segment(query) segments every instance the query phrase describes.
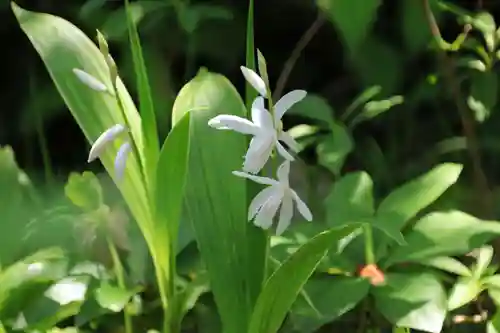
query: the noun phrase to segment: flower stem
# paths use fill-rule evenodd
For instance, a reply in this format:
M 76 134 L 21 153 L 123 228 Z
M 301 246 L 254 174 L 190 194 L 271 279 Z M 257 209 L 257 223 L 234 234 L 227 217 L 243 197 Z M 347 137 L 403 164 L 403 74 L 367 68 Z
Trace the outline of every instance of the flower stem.
M 363 231 L 365 246 L 365 258 L 366 264 L 375 264 L 374 246 L 373 243 L 372 226 L 368 224 L 364 224 L 363 227 Z
M 115 245 L 111 239 L 108 234 L 106 237 L 107 244 L 112 258 L 114 271 L 117 279 L 118 285 L 121 289 L 126 290 L 125 280 L 124 275 L 124 270 L 120 260 L 118 252 Z M 129 313 L 126 305 L 123 310 L 124 318 L 125 333 L 133 333 L 132 319 Z

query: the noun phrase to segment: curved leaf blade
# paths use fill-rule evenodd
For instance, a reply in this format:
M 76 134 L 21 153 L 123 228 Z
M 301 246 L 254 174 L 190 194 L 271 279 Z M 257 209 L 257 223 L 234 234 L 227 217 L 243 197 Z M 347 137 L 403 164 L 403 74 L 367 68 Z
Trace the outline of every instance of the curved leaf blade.
M 347 226 L 342 228 L 336 228 L 320 233 L 303 245 L 286 260 L 271 276 L 266 282 L 260 295 L 252 315 L 248 333 L 273 333 L 277 332 L 300 291 L 314 271 L 329 249 L 333 247 L 337 241 L 348 235 L 358 227 L 356 226 Z

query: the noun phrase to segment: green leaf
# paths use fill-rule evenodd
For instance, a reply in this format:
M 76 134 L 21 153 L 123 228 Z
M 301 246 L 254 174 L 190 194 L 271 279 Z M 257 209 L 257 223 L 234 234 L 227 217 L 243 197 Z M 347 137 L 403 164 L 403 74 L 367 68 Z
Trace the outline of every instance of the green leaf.
M 142 129 L 144 144 L 144 159 L 143 163 L 147 171 L 152 172 L 157 162 L 159 151 L 159 146 L 155 112 L 153 100 L 146 67 L 143 56 L 140 40 L 135 21 L 132 16 L 129 0 L 125 0 L 125 9 L 127 13 L 127 24 L 135 74 L 137 79 L 137 86 L 139 97 Z
M 243 135 L 229 131 L 221 131 L 210 128 L 207 124 L 210 119 L 222 112 L 244 117 L 245 107 L 236 90 L 226 78 L 220 75 L 201 70 L 196 77 L 182 88 L 174 104 L 173 113 L 173 123 L 177 123 L 185 113 L 190 112 L 190 131 L 189 172 L 185 192 L 185 209 L 186 223 L 192 223 L 200 252 L 208 270 L 210 283 L 225 331 L 229 333 L 239 333 L 247 328 L 249 317 L 261 287 L 264 276 L 266 239 L 264 231 L 247 222 L 247 187 L 245 181 L 232 175 L 232 171 L 241 169 L 241 158 L 246 150 L 246 139 Z
M 427 173 L 416 178 L 406 183 L 393 191 L 382 201 L 377 210 L 376 219 L 374 226 L 383 230 L 387 229 L 396 230 L 400 230 L 404 227 L 406 222 L 432 203 L 444 193 L 444 191 L 456 182 L 462 169 L 461 165 L 449 163 L 445 163 L 435 167 Z
M 494 18 L 490 13 L 486 12 L 481 12 L 471 17 L 465 17 L 466 22 L 470 23 L 473 27 L 482 32 L 484 38 L 489 51 L 492 52 L 495 48 L 495 40 L 496 24 Z
M 65 259 L 63 251 L 57 248 L 51 248 L 40 251 L 13 264 L 7 267 L 4 267 L 0 274 L 0 317 L 5 318 L 15 315 L 24 308 L 36 297 L 42 295 L 44 291 L 50 284 L 63 277 L 66 272 Z
M 322 278 L 312 279 L 305 285 L 304 289 L 311 301 L 314 308 L 302 298 L 297 299 L 290 313 L 290 320 L 295 331 L 303 333 L 314 332 L 322 326 L 335 320 L 355 307 L 368 293 L 370 285 L 368 281 L 363 278 L 341 277 L 335 277 L 331 278 Z
M 155 232 L 157 241 L 155 251 L 160 257 L 156 258 L 156 265 L 162 266 L 166 275 L 169 276 L 175 268 L 175 255 L 177 252 L 177 236 L 179 233 L 179 226 L 181 215 L 186 181 L 188 169 L 188 159 L 190 147 L 190 114 L 186 114 L 180 121 L 175 124 L 164 143 L 157 164 L 154 194 L 156 215 Z
M 69 178 L 64 188 L 65 194 L 71 201 L 75 205 L 87 211 L 93 211 L 99 209 L 103 204 L 102 188 L 101 187 L 98 179 L 92 172 L 86 171 L 81 174 L 73 172 L 69 174 Z
M 382 88 L 378 85 L 374 85 L 366 89 L 354 99 L 352 103 L 347 107 L 345 111 L 341 116 L 340 120 L 344 121 L 360 106 L 365 104 L 381 92 Z
M 133 295 L 135 294 L 133 291 L 125 290 L 117 286 L 113 286 L 105 282 L 95 290 L 95 298 L 99 305 L 103 308 L 109 310 L 113 312 L 121 312 L 128 303 Z
M 491 261 L 493 257 L 494 251 L 492 246 L 488 245 L 481 247 L 478 252 L 477 262 L 473 270 L 473 274 L 476 279 L 478 279 L 482 277 L 485 273 L 491 263 Z
M 362 51 L 358 52 L 353 55 L 353 65 L 361 81 L 364 86 L 372 86 L 377 85 L 382 88 L 381 93 L 384 96 L 390 96 L 399 90 L 399 86 L 404 72 L 404 64 L 402 61 L 403 57 L 395 46 L 373 35 L 363 42 Z
M 249 333 L 260 333 L 262 332 L 273 333 L 277 332 L 300 291 L 329 249 L 333 247 L 336 242 L 350 234 L 357 227 L 353 226 L 349 226 L 342 228 L 337 228 L 328 230 L 317 235 L 299 248 L 285 261 L 281 264 L 266 282 L 255 306 L 250 324 Z
M 472 272 L 462 263 L 456 259 L 451 257 L 435 257 L 431 258 L 425 259 L 419 261 L 420 264 L 432 267 L 451 273 L 466 277 L 472 276 Z
M 427 332 L 438 333 L 441 331 L 446 314 L 447 301 L 445 292 L 440 282 L 435 276 L 428 274 L 391 274 L 386 274 L 387 284 L 374 289 L 375 303 L 378 310 L 392 323 L 400 327 L 406 327 Z
M 495 221 L 485 221 L 459 211 L 448 211 L 431 213 L 425 216 L 417 222 L 412 230 L 405 236 L 407 245 L 403 246 L 398 246 L 391 249 L 391 253 L 387 259 L 386 266 L 399 262 L 415 261 L 424 260 L 438 256 L 464 254 L 484 244 L 500 234 L 500 224 Z
M 127 122 L 123 117 L 115 98 L 109 94 L 96 92 L 83 84 L 71 71 L 75 68 L 79 68 L 90 74 L 105 84 L 108 89 L 112 87 L 105 59 L 94 43 L 80 30 L 72 24 L 63 19 L 52 15 L 27 11 L 12 3 L 12 8 L 22 28 L 39 54 L 58 90 L 89 142 L 93 142 L 107 129 L 115 124 L 130 124 L 130 133 L 140 152 L 143 150 L 141 122 L 132 100 L 121 80 L 117 78 L 117 86 L 120 98 L 123 104 Z M 145 226 L 148 222 L 150 213 L 148 205 L 145 185 L 142 180 L 140 165 L 141 156 L 131 153 L 127 162 L 127 169 L 119 188 L 134 217 L 146 232 Z M 119 142 L 115 142 L 101 154 L 101 161 L 110 175 L 114 175 L 114 159 L 119 147 Z
M 484 122 L 490 115 L 497 103 L 498 87 L 498 82 L 497 73 L 493 72 L 482 72 L 484 73 L 472 72 L 471 77 L 472 81 L 470 94 L 467 99 L 467 103 L 470 109 L 474 112 L 475 118 L 478 122 Z
M 403 103 L 403 96 L 394 96 L 385 100 L 377 101 L 371 101 L 367 103 L 364 107 L 363 111 L 357 116 L 353 120 L 351 123 L 351 127 L 356 125 L 364 121 L 374 118 L 379 115 L 387 111 L 393 107 L 399 104 Z
M 335 25 L 342 35 L 345 42 L 350 52 L 354 53 L 359 51 L 376 18 L 378 8 L 381 4 L 381 0 L 317 0 L 317 4 L 320 8 Z
M 354 222 L 364 222 L 371 219 L 375 211 L 374 207 L 373 188 L 373 182 L 370 176 L 365 171 L 350 173 L 343 177 L 335 183 L 330 193 L 325 202 L 327 213 L 327 223 L 331 226 L 340 226 Z
M 336 176 L 340 176 L 341 169 L 347 156 L 351 153 L 354 147 L 354 144 L 350 134 L 342 124 L 333 121 L 331 128 L 332 136 L 326 136 L 318 145 L 316 150 L 320 164 L 327 168 Z
M 463 306 L 474 300 L 482 291 L 482 286 L 480 282 L 476 279 L 472 277 L 464 277 L 457 280 L 452 289 L 448 301 L 448 309 L 451 311 Z
M 288 115 L 296 115 L 319 121 L 325 124 L 331 125 L 333 120 L 334 112 L 332 108 L 326 99 L 318 95 L 313 94 L 309 94 L 299 103 L 294 104 L 287 112 Z

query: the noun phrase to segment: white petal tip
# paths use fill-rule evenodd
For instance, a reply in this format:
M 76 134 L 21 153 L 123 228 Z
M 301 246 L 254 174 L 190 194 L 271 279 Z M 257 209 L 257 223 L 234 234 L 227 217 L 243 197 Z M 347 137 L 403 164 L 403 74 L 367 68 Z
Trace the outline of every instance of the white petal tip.
M 82 70 L 77 68 L 73 68 L 72 70 L 79 80 L 88 87 L 96 91 L 101 92 L 105 92 L 108 90 L 105 84 L 90 74 Z

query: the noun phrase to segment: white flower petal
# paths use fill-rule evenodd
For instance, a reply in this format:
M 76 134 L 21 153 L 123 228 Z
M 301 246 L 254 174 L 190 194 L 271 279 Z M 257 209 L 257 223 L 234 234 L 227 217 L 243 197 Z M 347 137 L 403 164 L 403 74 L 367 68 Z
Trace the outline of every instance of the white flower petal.
M 123 177 L 124 172 L 129 154 L 131 150 L 131 146 L 129 142 L 124 142 L 120 147 L 116 155 L 114 163 L 115 169 L 115 174 L 118 181 L 120 181 Z
M 274 132 L 275 131 L 274 124 L 271 114 L 265 107 L 264 102 L 264 98 L 260 96 L 254 100 L 251 110 L 252 121 L 255 125 L 263 129 L 267 129 Z
M 294 90 L 282 96 L 279 100 L 275 105 L 275 121 L 278 122 L 283 116 L 285 112 L 289 109 L 295 104 L 305 98 L 307 92 L 303 90 Z
M 233 175 L 240 177 L 249 179 L 257 183 L 264 185 L 276 185 L 279 183 L 275 180 L 267 177 L 257 176 L 245 172 L 237 171 L 232 171 Z
M 289 134 L 286 132 L 283 131 L 279 134 L 278 139 L 286 144 L 289 148 L 295 152 L 298 152 L 299 150 L 299 145 L 297 141 Z
M 284 196 L 282 202 L 279 215 L 280 216 L 276 231 L 276 235 L 278 236 L 280 235 L 287 229 L 291 222 L 291 220 L 293 216 L 293 201 L 291 197 L 289 196 Z
M 243 171 L 251 173 L 258 173 L 265 165 L 269 159 L 273 149 L 274 145 L 274 140 L 273 136 L 269 135 L 264 135 L 260 136 L 255 136 L 251 141 L 249 147 L 247 151 L 243 165 Z
M 232 130 L 240 133 L 247 134 L 257 135 L 259 132 L 259 128 L 252 123 L 252 122 L 247 119 L 233 115 L 219 115 L 209 120 L 208 125 L 213 128 L 227 130 Z
M 287 160 L 292 161 L 294 161 L 294 157 L 282 146 L 280 142 L 276 140 L 276 144 L 277 150 L 280 155 Z
M 243 66 L 239 66 L 247 82 L 251 84 L 263 97 L 267 97 L 267 90 L 266 85 L 262 78 L 254 71 L 250 69 Z
M 254 221 L 255 225 L 264 229 L 268 229 L 272 226 L 273 219 L 277 212 L 283 198 L 283 193 L 275 193 L 275 195 L 271 196 L 261 208 L 258 213 Z
M 92 146 L 89 154 L 88 161 L 89 163 L 96 159 L 109 144 L 121 134 L 127 130 L 125 126 L 120 124 L 116 124 L 108 129 L 99 136 Z
M 90 88 L 97 91 L 102 92 L 104 92 L 108 90 L 105 84 L 90 74 L 82 70 L 77 68 L 73 68 L 73 72 L 77 77 L 80 81 Z
M 252 200 L 248 209 L 248 219 L 249 221 L 253 219 L 255 217 L 262 207 L 270 198 L 276 191 L 276 187 L 274 186 L 269 186 L 258 193 Z
M 277 177 L 280 184 L 285 185 L 288 187 L 289 181 L 290 165 L 290 161 L 286 160 L 278 167 L 277 172 Z
M 301 215 L 308 221 L 312 221 L 313 217 L 311 212 L 307 205 L 305 203 L 298 195 L 293 189 L 289 189 L 293 199 L 294 199 L 297 205 L 297 207 Z

